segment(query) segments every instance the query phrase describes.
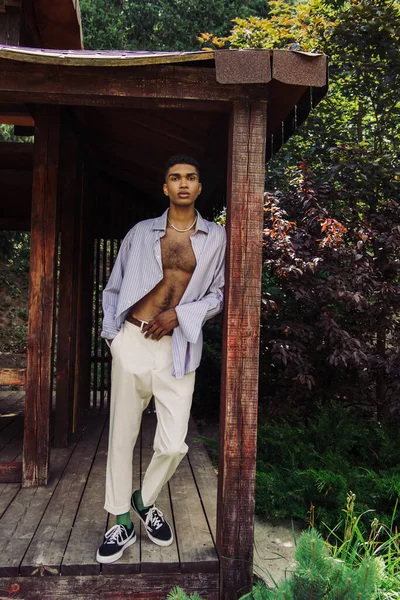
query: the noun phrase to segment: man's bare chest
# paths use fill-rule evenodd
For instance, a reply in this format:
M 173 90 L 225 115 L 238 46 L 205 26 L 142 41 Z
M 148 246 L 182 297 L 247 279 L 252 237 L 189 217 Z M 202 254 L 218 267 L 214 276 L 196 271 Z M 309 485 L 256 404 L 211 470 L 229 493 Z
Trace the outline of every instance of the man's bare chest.
M 196 266 L 196 258 L 194 254 L 189 236 L 185 236 L 179 237 L 166 235 L 161 240 L 161 248 L 162 264 L 164 272 L 167 270 L 182 271 L 189 274 L 192 274 Z

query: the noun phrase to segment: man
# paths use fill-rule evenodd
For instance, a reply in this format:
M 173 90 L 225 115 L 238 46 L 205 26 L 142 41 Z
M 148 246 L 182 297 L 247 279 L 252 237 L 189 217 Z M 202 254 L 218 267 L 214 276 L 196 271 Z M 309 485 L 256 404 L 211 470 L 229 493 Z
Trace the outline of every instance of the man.
M 222 311 L 224 277 L 225 231 L 220 225 L 204 220 L 195 209 L 195 202 L 202 189 L 199 164 L 189 156 L 173 156 L 166 163 L 163 191 L 169 199 L 169 207 L 161 217 L 140 222 L 131 229 L 124 239 L 103 296 L 104 317 L 102 335 L 109 345 L 112 356 L 112 371 L 109 444 L 107 465 L 105 510 L 116 516 L 116 525 L 108 531 L 97 553 L 97 561 L 108 564 L 121 557 L 125 548 L 137 541 L 130 515 L 130 506 L 140 518 L 150 539 L 159 546 L 169 546 L 173 540 L 173 533 L 163 514 L 155 505 L 158 494 L 173 474 L 189 448 L 185 444 L 195 379 L 195 371 L 200 362 L 202 350 L 202 327 L 205 321 Z M 140 429 L 142 414 L 153 395 L 155 400 L 157 423 L 153 456 L 145 475 L 141 488 L 132 494 L 132 453 Z

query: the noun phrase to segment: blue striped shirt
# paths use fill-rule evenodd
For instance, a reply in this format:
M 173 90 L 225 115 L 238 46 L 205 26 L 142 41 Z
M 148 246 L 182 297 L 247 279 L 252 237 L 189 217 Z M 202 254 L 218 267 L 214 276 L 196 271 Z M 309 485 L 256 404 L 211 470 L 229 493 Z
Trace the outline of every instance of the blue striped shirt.
M 196 266 L 188 285 L 179 303 L 175 308 L 179 324 L 173 331 L 172 340 L 173 366 L 173 375 L 179 378 L 196 369 L 200 363 L 203 343 L 202 330 L 203 323 L 223 310 L 224 266 L 226 237 L 224 228 L 213 222 L 206 221 L 198 214 L 195 230 L 190 239 L 196 259 Z M 132 306 L 151 291 L 163 278 L 160 238 L 165 236 L 168 210 L 160 217 L 139 222 L 128 232 L 123 241 L 107 285 L 103 292 L 103 328 L 101 334 L 103 338 L 112 339 L 116 336 Z

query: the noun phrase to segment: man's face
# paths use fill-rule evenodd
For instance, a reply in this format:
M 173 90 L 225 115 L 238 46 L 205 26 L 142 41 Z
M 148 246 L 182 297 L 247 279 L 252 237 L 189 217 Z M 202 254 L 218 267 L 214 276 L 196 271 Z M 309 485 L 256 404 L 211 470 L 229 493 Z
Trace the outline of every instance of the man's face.
M 171 203 L 177 206 L 189 206 L 194 204 L 202 188 L 197 170 L 193 165 L 185 164 L 175 164 L 168 171 L 163 188 L 165 195 L 169 197 Z

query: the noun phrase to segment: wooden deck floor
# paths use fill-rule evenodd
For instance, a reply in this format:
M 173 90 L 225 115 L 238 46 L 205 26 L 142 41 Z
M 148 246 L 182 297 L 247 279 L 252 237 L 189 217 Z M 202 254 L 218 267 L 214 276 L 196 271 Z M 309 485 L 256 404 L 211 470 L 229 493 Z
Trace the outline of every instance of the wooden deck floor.
M 138 538 L 137 542 L 127 550 L 119 561 L 109 565 L 99 565 L 95 559 L 95 552 L 105 532 L 115 521 L 103 510 L 108 427 L 106 415 L 92 415 L 68 448 L 51 449 L 51 477 L 47 487 L 23 489 L 19 484 L 0 484 L 0 587 L 16 599 L 53 599 L 136 598 L 164 598 L 172 587 L 179 584 L 188 591 L 196 590 L 206 598 L 217 598 L 219 566 L 215 545 L 217 478 L 202 443 L 198 440 L 195 425 L 191 422 L 188 438 L 189 452 L 157 502 L 174 529 L 175 541 L 169 548 L 160 548 L 149 541 L 137 518 L 133 516 Z M 0 461 L 20 460 L 22 447 L 22 394 L 15 393 L 0 397 Z M 154 414 L 144 414 L 140 444 L 135 448 L 133 488 L 139 487 L 142 476 L 150 459 L 156 419 Z

